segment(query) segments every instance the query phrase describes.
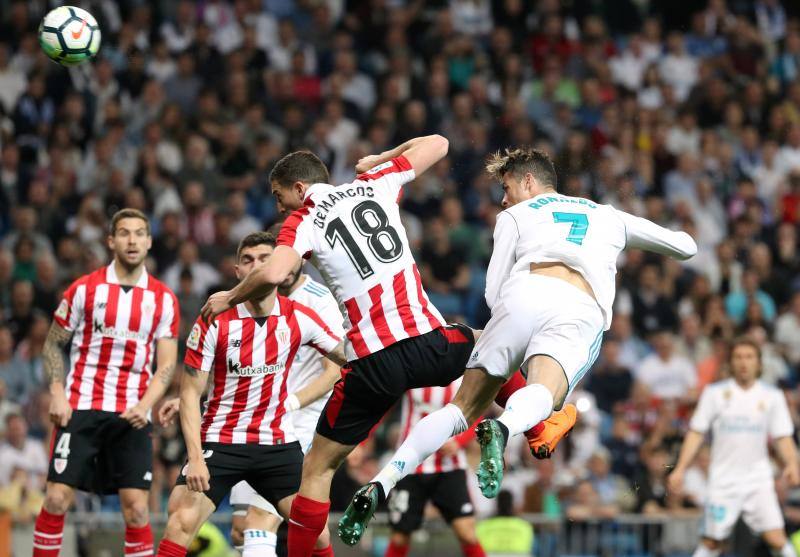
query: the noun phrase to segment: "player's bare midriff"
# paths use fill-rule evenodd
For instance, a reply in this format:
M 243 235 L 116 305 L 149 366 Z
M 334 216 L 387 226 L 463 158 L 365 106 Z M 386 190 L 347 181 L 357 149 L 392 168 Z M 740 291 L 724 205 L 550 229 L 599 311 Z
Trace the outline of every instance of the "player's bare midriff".
M 596 300 L 593 290 L 588 282 L 582 274 L 562 263 L 556 262 L 547 262 L 543 263 L 530 263 L 530 273 L 546 276 L 563 280 L 583 291 Z

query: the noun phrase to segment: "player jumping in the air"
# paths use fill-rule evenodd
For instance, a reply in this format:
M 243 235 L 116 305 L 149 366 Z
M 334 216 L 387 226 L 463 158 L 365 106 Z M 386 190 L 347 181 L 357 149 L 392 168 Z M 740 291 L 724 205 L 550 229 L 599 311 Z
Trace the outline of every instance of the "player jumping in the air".
M 147 273 L 144 263 L 152 242 L 148 220 L 140 211 L 124 208 L 112 217 L 108 243 L 114 257 L 111 264 L 78 279 L 67 289 L 57 309 L 44 347 L 43 358 L 51 394 L 50 417 L 55 426 L 45 501 L 34 527 L 33 557 L 54 557 L 59 555 L 65 516 L 74 499 L 74 489 L 118 493 L 126 526 L 124 555 L 142 557 L 153 555 L 153 538 L 149 523 L 148 493 L 151 483 L 152 448 L 150 410 L 169 388 L 176 365 L 179 310 L 176 297 L 166 286 Z M 70 368 L 65 378 L 62 349 L 71 339 Z M 154 357 L 158 365 L 154 374 L 151 370 Z
M 783 465 L 783 479 L 793 486 L 800 484 L 797 448 L 793 438 L 794 428 L 785 397 L 781 391 L 760 381 L 761 353 L 757 343 L 741 338 L 733 343 L 729 358 L 732 378 L 707 386 L 702 393 L 682 446 L 677 464 L 667 481 L 668 488 L 676 492 L 682 491 L 684 474 L 704 442 L 707 433 L 711 433 L 711 459 L 708 490 L 704 513 L 701 542 L 694 553 L 694 557 L 717 557 L 740 515 L 753 531 L 762 537 L 775 557 L 795 557 L 795 552 L 785 533 L 783 517 L 777 496 L 769 454 L 769 440 L 773 441 Z
M 322 355 L 312 347 L 304 345 L 298 349 L 288 380 L 288 395 L 286 399 L 286 408 L 293 425 L 296 436 L 304 454 L 310 448 L 317 422 L 333 386 L 340 376 L 340 367 Z M 230 502 L 234 509 L 231 527 L 231 537 L 235 546 L 243 552 L 243 557 L 275 557 L 276 533 L 282 519 L 274 505 L 261 497 L 247 482 L 243 481 L 231 488 Z M 315 311 L 333 333 L 340 337 L 344 334 L 342 327 L 343 319 L 335 299 L 326 287 L 302 272 L 302 264 L 298 266 L 278 289 L 279 294 L 304 305 Z M 162 406 L 160 417 L 167 424 L 177 414 L 179 407 L 179 397 Z M 272 247 L 265 244 L 270 253 Z
M 346 315 L 348 331 L 345 345 L 348 363 L 327 404 L 303 467 L 303 482 L 291 510 L 288 541 L 290 557 L 309 557 L 318 535 L 323 531 L 328 518 L 330 482 L 340 463 L 409 388 L 449 384 L 461 375 L 474 343 L 475 333 L 464 325 L 447 325 L 425 293 L 400 218 L 398 203 L 403 185 L 431 167 L 447 153 L 448 141 L 435 135 L 413 139 L 392 150 L 360 160 L 355 170 L 359 173 L 353 182 L 337 186 L 329 185 L 329 172 L 320 159 L 308 152 L 294 152 L 279 160 L 269 178 L 280 209 L 292 212 L 284 222 L 274 254 L 266 263 L 256 268 L 233 290 L 212 295 L 202 310 L 206 319 L 228 310 L 231 306 L 274 290 L 302 258 L 311 256 Z M 516 383 L 503 390 L 518 388 Z
M 464 431 L 484 413 L 509 374 L 522 366 L 527 373 L 527 385 L 510 396 L 504 413 L 497 419 L 482 421 L 475 430 L 482 450 L 478 473 L 479 485 L 485 496 L 494 497 L 499 491 L 503 473 L 503 453 L 509 437 L 524 432 L 549 417 L 589 369 L 599 353 L 603 331 L 610 327 L 615 289 L 616 258 L 624 248 L 641 248 L 684 260 L 696 253 L 696 244 L 687 233 L 670 231 L 649 221 L 586 199 L 557 194 L 555 168 L 547 155 L 531 148 L 518 148 L 493 155 L 486 168 L 490 174 L 503 182 L 505 210 L 498 215 L 494 236 L 494 248 L 487 273 L 486 300 L 493 314 L 474 348 L 462 384 L 452 403 L 421 420 L 376 478 L 358 491 L 341 521 L 350 537 L 360 536 L 378 504 L 376 485 L 387 494 L 403 477 L 454 435 Z M 547 437 L 557 442 L 571 426 L 568 421 L 550 423 Z
M 275 290 L 263 297 L 239 304 L 218 316 L 211 325 L 199 318 L 187 339 L 186 372 L 181 387 L 180 419 L 188 454 L 188 462 L 181 472 L 170 498 L 168 523 L 157 555 L 167 557 L 182 557 L 198 530 L 233 486 L 244 480 L 262 497 L 271 503 L 284 517 L 288 517 L 292 500 L 300 485 L 303 454 L 294 432 L 292 419 L 287 414 L 288 385 L 301 346 L 310 346 L 339 364 L 345 363 L 343 344 L 312 308 L 279 295 Z M 275 240 L 271 234 L 261 232 L 248 235 L 239 243 L 236 272 L 239 278 L 272 256 Z M 269 548 L 259 542 L 269 537 L 266 532 L 251 527 L 244 535 L 244 554 L 264 555 Z M 325 557 L 333 554 L 327 534 L 311 541 L 315 557 Z M 205 411 L 201 418 L 200 403 L 210 374 L 213 381 Z

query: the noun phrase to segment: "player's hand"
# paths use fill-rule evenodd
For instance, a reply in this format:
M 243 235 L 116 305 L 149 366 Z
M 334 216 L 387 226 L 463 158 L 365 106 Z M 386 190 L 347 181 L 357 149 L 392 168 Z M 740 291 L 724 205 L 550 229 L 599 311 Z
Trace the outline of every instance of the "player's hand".
M 459 450 L 460 446 L 455 440 L 451 438 L 439 449 L 440 455 L 447 457 L 455 455 Z
M 158 418 L 159 422 L 162 427 L 168 427 L 173 423 L 176 416 L 178 415 L 180 406 L 180 397 L 175 397 L 175 398 L 165 401 L 160 408 L 158 414 Z
M 796 464 L 791 464 L 783 468 L 782 475 L 782 479 L 790 486 L 794 487 L 800 484 L 800 470 Z
M 230 291 L 221 291 L 213 294 L 209 297 L 206 303 L 201 310 L 201 318 L 207 323 L 211 323 L 216 316 L 226 311 L 232 307 L 229 301 L 230 297 Z
M 380 164 L 380 159 L 379 155 L 370 155 L 359 159 L 355 167 L 356 174 L 360 174 L 366 172 Z
M 72 415 L 72 409 L 64 392 L 53 394 L 49 408 L 49 417 L 53 424 L 62 427 L 66 427 Z
M 684 475 L 682 471 L 676 469 L 667 477 L 666 482 L 668 491 L 677 494 L 682 493 L 683 487 Z
M 148 410 L 138 405 L 129 408 L 122 413 L 120 417 L 129 422 L 134 429 L 142 429 L 148 424 L 148 420 L 147 416 Z
M 187 487 L 192 491 L 203 492 L 210 490 L 210 474 L 204 459 L 201 458 L 197 460 L 189 460 L 185 474 Z

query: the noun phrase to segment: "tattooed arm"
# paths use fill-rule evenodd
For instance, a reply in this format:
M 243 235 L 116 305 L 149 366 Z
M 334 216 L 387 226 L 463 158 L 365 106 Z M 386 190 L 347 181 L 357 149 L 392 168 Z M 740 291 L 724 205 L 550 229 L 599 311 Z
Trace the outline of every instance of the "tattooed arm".
M 121 417 L 129 421 L 134 428 L 139 429 L 145 427 L 148 422 L 148 413 L 157 401 L 162 398 L 172 383 L 177 361 L 177 340 L 173 338 L 161 338 L 156 341 L 156 355 L 158 367 L 139 403 L 122 413 Z
M 65 427 L 71 418 L 72 410 L 66 395 L 64 383 L 65 377 L 63 349 L 72 337 L 71 333 L 53 321 L 47 336 L 43 349 L 43 365 L 52 397 L 49 410 L 49 415 L 52 422 L 57 426 Z

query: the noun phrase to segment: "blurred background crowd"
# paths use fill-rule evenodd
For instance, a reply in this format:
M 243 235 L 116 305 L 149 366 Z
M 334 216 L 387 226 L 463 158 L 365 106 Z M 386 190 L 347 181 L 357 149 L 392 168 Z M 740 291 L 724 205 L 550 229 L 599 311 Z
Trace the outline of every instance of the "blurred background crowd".
M 554 462 L 535 463 L 522 447 L 511 448 L 508 486 L 517 510 L 578 519 L 636 512 L 659 515 L 695 512 L 704 492 L 707 455 L 700 457 L 683 496 L 667 496 L 663 483 L 700 390 L 726 374 L 726 342 L 743 333 L 758 340 L 764 355 L 764 381 L 783 387 L 800 426 L 800 248 L 800 5 L 776 0 L 710 0 L 706 2 L 553 0 L 101 0 L 74 2 L 95 14 L 104 35 L 101 53 L 93 63 L 67 70 L 45 59 L 36 41 L 37 23 L 54 2 L 0 0 L 0 435 L 0 503 L 26 521 L 39 506 L 46 464 L 48 394 L 42 377 L 41 350 L 59 294 L 73 279 L 105 263 L 107 220 L 120 207 L 136 207 L 152 217 L 154 242 L 149 265 L 179 296 L 184 336 L 208 292 L 232 285 L 235 245 L 243 235 L 281 222 L 266 179 L 273 163 L 290 150 L 310 148 L 330 166 L 334 185 L 352 180 L 354 161 L 415 136 L 439 132 L 450 140 L 450 156 L 405 188 L 401 209 L 428 293 L 444 315 L 480 328 L 488 318 L 482 291 L 502 190 L 482 172 L 485 155 L 511 144 L 532 144 L 552 154 L 563 193 L 590 197 L 694 235 L 699 255 L 683 264 L 630 250 L 620 262 L 615 318 L 598 361 L 574 397 L 582 411 L 579 428 Z M 398 434 L 391 418 L 348 462 L 334 497 L 335 509 L 377 468 Z M 184 455 L 178 430 L 158 430 L 158 462 L 152 507 L 159 510 Z M 790 532 L 800 527 L 800 502 L 783 489 Z M 492 502 L 478 501 L 479 510 L 493 512 Z

